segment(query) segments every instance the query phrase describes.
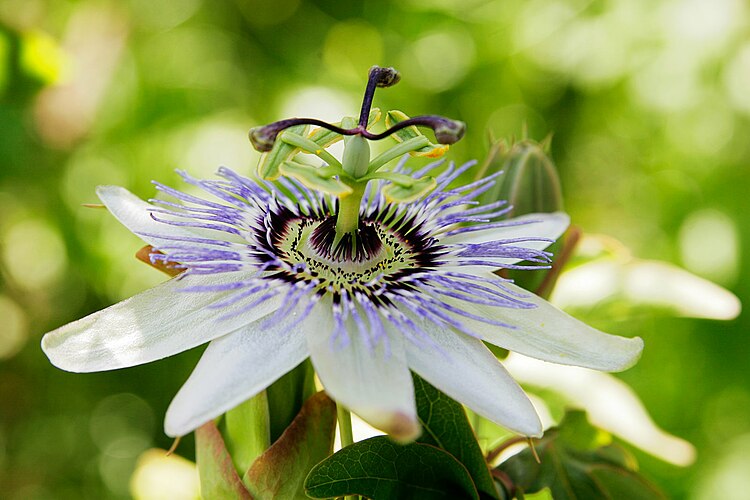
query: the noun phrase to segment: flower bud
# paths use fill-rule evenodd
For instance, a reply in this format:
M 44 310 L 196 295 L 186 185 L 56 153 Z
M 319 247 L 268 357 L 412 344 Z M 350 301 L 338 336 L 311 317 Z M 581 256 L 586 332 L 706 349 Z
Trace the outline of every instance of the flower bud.
M 509 213 L 509 217 L 515 217 L 529 213 L 548 213 L 563 210 L 563 201 L 559 177 L 555 165 L 546 150 L 546 144 L 524 139 L 509 146 L 504 142 L 498 142 L 492 145 L 489 155 L 482 170 L 487 175 L 503 169 L 504 174 L 498 178 L 497 184 L 485 194 L 484 201 L 488 203 L 505 199 L 514 209 Z
M 549 141 L 539 143 L 529 140 L 523 140 L 509 145 L 503 141 L 493 143 L 482 171 L 484 176 L 501 170 L 505 173 L 499 177 L 495 186 L 483 196 L 484 204 L 506 199 L 512 209 L 506 217 L 517 217 L 525 214 L 558 212 L 564 208 L 559 177 L 554 163 L 548 154 Z M 510 269 L 504 271 L 502 275 L 513 280 L 516 284 L 545 298 L 550 296 L 560 270 L 569 257 L 577 239 L 563 236 L 545 250 L 554 255 L 552 270 L 531 272 Z

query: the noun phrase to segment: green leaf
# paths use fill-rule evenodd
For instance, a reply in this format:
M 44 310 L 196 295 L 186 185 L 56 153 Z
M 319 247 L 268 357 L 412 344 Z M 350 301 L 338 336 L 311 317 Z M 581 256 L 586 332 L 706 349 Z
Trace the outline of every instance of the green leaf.
M 406 186 L 392 183 L 387 186 L 382 190 L 388 202 L 396 202 L 401 203 L 414 201 L 432 190 L 436 185 L 435 179 L 431 177 L 426 177 L 418 179 L 414 179 L 411 186 Z
M 331 176 L 324 176 L 322 170 L 316 167 L 292 161 L 286 161 L 280 166 L 279 171 L 284 175 L 293 177 L 306 186 L 338 197 L 345 196 L 353 192 L 352 188 L 338 179 Z
M 431 158 L 438 158 L 444 155 L 448 151 L 449 146 L 445 144 L 435 144 L 429 141 L 426 146 L 409 153 L 410 155 L 415 156 Z M 424 135 L 416 126 L 411 126 L 393 133 L 391 137 L 400 142 L 406 141 Z M 409 116 L 402 112 L 397 110 L 391 110 L 386 115 L 386 127 L 389 128 L 396 124 L 409 119 Z
M 640 499 L 659 498 L 665 498 L 665 495 L 658 490 L 655 486 L 647 481 L 640 475 L 635 472 L 612 466 L 600 466 L 592 468 L 591 474 L 602 490 L 608 491 L 611 498 L 617 499 L 624 498 Z
M 470 474 L 477 489 L 495 499 L 499 497 L 490 473 L 489 469 L 462 405 L 444 394 L 417 375 L 413 374 L 418 417 L 423 428 L 423 432 L 418 442 L 435 446 L 448 452 L 464 465 Z
M 570 411 L 559 426 L 547 431 L 542 439 L 533 440 L 541 463 L 536 462 L 530 449 L 526 449 L 501 464 L 497 469 L 507 475 L 518 493 L 535 493 L 547 487 L 555 500 L 580 499 L 605 499 L 636 498 L 640 500 L 663 499 L 664 495 L 653 485 L 637 472 L 637 465 L 633 457 L 617 444 L 605 443 L 610 439 L 607 434 L 588 423 L 583 412 Z
M 480 499 L 467 469 L 450 454 L 438 448 L 422 443 L 398 445 L 385 436 L 379 436 L 355 443 L 341 450 L 313 468 L 305 482 L 306 494 L 314 498 L 325 498 L 359 494 L 374 500 L 386 500 L 406 498 L 417 500 L 441 500 Z
M 286 499 L 307 499 L 304 490 L 304 481 L 310 470 L 332 453 L 336 421 L 336 405 L 324 392 L 319 392 L 307 400 L 298 415 L 277 441 L 250 466 L 243 480 L 255 498 L 260 500 L 281 498 Z
M 226 498 L 251 499 L 252 497 L 244 485 L 237 472 L 220 433 L 214 422 L 210 421 L 199 428 L 195 430 L 196 450 L 196 460 L 199 472 L 201 488 L 201 494 L 203 498 Z
M 289 144 L 277 139 L 271 151 L 265 154 L 262 158 L 258 166 L 258 177 L 262 179 L 271 180 L 275 180 L 279 178 L 281 174 L 279 170 L 280 166 L 286 161 L 295 155 L 299 151 L 298 147 Z M 287 131 L 301 135 L 305 135 L 308 125 L 297 125 L 288 128 Z

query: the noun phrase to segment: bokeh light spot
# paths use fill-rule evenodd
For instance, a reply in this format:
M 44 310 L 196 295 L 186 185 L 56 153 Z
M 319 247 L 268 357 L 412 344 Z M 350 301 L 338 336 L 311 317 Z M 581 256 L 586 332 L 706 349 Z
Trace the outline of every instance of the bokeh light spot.
M 109 396 L 100 401 L 93 411 L 90 420 L 90 433 L 94 442 L 101 451 L 112 454 L 112 445 L 123 440 L 148 441 L 154 427 L 154 414 L 148 403 L 141 398 L 131 393 L 122 393 Z
M 704 433 L 715 446 L 722 446 L 736 435 L 750 433 L 750 421 L 746 416 L 750 411 L 750 392 L 738 385 L 730 385 L 716 394 L 709 396 L 702 409 L 702 425 Z
M 668 137 L 675 148 L 692 155 L 714 156 L 729 144 L 734 134 L 735 122 L 732 111 L 723 96 L 715 95 L 708 99 L 704 99 L 699 106 L 686 112 L 676 113 L 669 116 L 666 131 Z M 703 171 L 707 168 L 717 166 L 719 162 L 710 161 L 708 162 L 700 162 L 696 165 Z
M 631 88 L 633 95 L 644 107 L 661 111 L 676 111 L 686 109 L 696 104 L 702 96 L 703 89 L 698 78 L 698 72 L 699 68 L 694 59 L 688 57 L 676 47 L 662 51 L 656 54 L 634 74 Z
M 200 486 L 198 473 L 195 464 L 177 455 L 166 456 L 166 450 L 158 449 L 150 449 L 143 453 L 138 459 L 135 471 L 130 479 L 130 493 L 135 500 L 196 500 L 200 498 Z
M 705 209 L 691 213 L 680 228 L 679 238 L 680 250 L 683 262 L 687 269 L 699 275 L 722 284 L 732 284 L 736 279 L 738 270 L 739 240 L 735 223 L 729 216 L 717 210 Z
M 750 42 L 741 47 L 727 65 L 724 77 L 724 82 L 729 100 L 736 109 L 746 114 L 750 114 L 750 87 Z
M 28 321 L 26 315 L 23 310 L 18 304 L 8 297 L 4 295 L 0 295 L 0 318 L 2 318 L 2 328 L 0 328 L 0 360 L 9 358 L 16 354 L 26 342 L 28 334 Z
M 323 59 L 329 71 L 338 77 L 353 82 L 360 82 L 372 64 L 383 64 L 383 41 L 379 31 L 369 24 L 361 20 L 353 20 L 335 24 L 326 35 L 323 52 Z
M 690 497 L 694 500 L 712 500 L 717 499 L 750 500 L 750 454 L 750 434 L 736 436 L 730 441 L 726 441 L 721 444 L 721 456 L 707 461 L 710 465 L 706 467 L 707 471 L 700 478 Z
M 220 166 L 226 166 L 243 174 L 248 174 L 254 167 L 258 157 L 252 148 L 247 138 L 247 131 L 250 120 L 246 117 L 218 116 L 201 122 L 191 124 L 176 134 L 170 145 L 171 156 L 174 160 L 174 164 L 187 171 L 193 176 L 212 178 Z
M 678 39 L 697 42 L 704 44 L 723 41 L 731 36 L 739 25 L 738 21 L 743 18 L 743 0 L 680 0 L 668 2 L 663 8 L 661 13 L 665 32 Z
M 44 32 L 38 31 L 31 31 L 24 36 L 22 44 L 21 57 L 21 64 L 28 73 L 37 77 L 45 84 L 51 84 L 59 81 L 69 74 L 70 66 L 70 61 L 54 38 Z
M 10 63 L 9 51 L 10 45 L 8 39 L 1 31 L 0 33 L 0 95 L 2 95 L 7 85 L 9 79 Z
M 140 24 L 147 28 L 164 30 L 175 27 L 192 17 L 202 4 L 202 0 L 171 0 L 167 2 L 159 2 L 151 0 L 129 0 L 130 8 L 135 23 Z
M 66 166 L 61 181 L 61 193 L 69 209 L 76 214 L 93 214 L 93 210 L 83 210 L 81 205 L 88 203 L 99 203 L 95 193 L 97 185 L 127 185 L 127 177 L 122 166 L 116 164 L 101 155 L 80 152 L 73 156 Z
M 275 0 L 271 2 L 263 0 L 247 0 L 234 3 L 240 8 L 248 23 L 257 26 L 267 26 L 279 24 L 292 16 L 298 9 L 300 2 L 299 0 Z
M 8 272 L 17 284 L 29 290 L 37 290 L 51 285 L 63 275 L 67 261 L 65 245 L 58 231 L 45 221 L 40 219 L 29 219 L 17 223 L 11 226 L 4 235 L 2 253 L 4 264 Z
M 314 117 L 325 121 L 338 122 L 342 116 L 358 116 L 359 107 L 351 96 L 322 87 L 302 87 L 287 93 L 282 102 L 278 116 L 291 117 Z
M 450 30 L 439 31 L 428 34 L 415 41 L 404 53 L 401 62 L 403 73 L 409 75 L 408 84 L 434 92 L 440 92 L 451 88 L 457 84 L 464 78 L 474 62 L 475 50 L 474 42 L 468 33 L 451 27 Z

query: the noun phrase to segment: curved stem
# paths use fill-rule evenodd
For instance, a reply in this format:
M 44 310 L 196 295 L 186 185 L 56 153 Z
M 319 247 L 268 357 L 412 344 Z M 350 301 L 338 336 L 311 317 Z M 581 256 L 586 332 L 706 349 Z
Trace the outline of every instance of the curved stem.
M 367 125 L 370 111 L 372 104 L 377 83 L 377 76 L 374 71 L 371 71 L 367 86 L 364 95 L 358 123 L 358 128 L 365 129 Z
M 300 125 L 308 125 L 317 126 L 345 136 L 356 135 L 361 135 L 370 140 L 380 140 L 385 138 L 400 130 L 412 126 L 426 127 L 433 130 L 443 123 L 449 122 L 447 119 L 438 115 L 422 115 L 410 118 L 394 125 L 382 133 L 374 134 L 368 131 L 361 124 L 353 128 L 345 129 L 318 119 L 310 118 L 291 118 L 275 122 L 262 128 L 272 130 L 277 134 L 289 127 Z

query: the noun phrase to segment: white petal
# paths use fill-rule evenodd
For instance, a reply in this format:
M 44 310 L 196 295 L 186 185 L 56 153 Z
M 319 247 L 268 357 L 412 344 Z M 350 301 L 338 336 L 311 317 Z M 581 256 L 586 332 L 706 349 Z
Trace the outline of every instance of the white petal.
M 551 389 L 563 395 L 567 402 L 585 409 L 591 422 L 595 425 L 611 432 L 651 454 L 674 464 L 684 466 L 690 465 L 695 459 L 695 449 L 690 443 L 667 433 L 656 425 L 633 390 L 623 382 L 611 375 L 577 367 L 552 365 L 513 353 L 504 364 L 517 380 L 537 387 Z
M 482 337 L 486 341 L 509 350 L 542 360 L 568 365 L 573 365 L 605 371 L 622 371 L 632 366 L 640 357 L 643 347 L 643 341 L 639 337 L 627 338 L 607 334 L 591 327 L 558 309 L 543 299 L 515 285 L 507 282 L 503 285 L 516 293 L 524 294 L 523 301 L 535 304 L 535 309 L 518 309 L 480 305 L 451 299 L 451 304 L 475 315 L 513 325 L 515 329 L 493 326 L 471 318 L 460 317 L 460 321 L 472 331 Z M 492 273 L 485 272 L 484 277 L 498 279 Z
M 542 426 L 538 416 L 527 396 L 490 351 L 478 340 L 436 325 L 430 324 L 423 327 L 444 353 L 439 352 L 434 348 L 416 346 L 410 342 L 406 342 L 407 360 L 410 368 L 450 397 L 464 404 L 477 413 L 511 430 L 527 436 L 542 436 Z
M 42 337 L 42 349 L 53 364 L 67 371 L 86 372 L 109 370 L 146 363 L 184 351 L 226 334 L 279 308 L 279 299 L 271 299 L 229 318 L 219 319 L 222 315 L 239 312 L 258 296 L 249 297 L 229 306 L 215 309 L 207 307 L 227 297 L 227 292 L 198 292 L 182 291 L 186 287 L 204 285 L 216 285 L 247 278 L 246 273 L 224 273 L 217 275 L 194 275 L 172 279 L 153 288 L 53 331 Z
M 563 234 L 569 225 L 570 219 L 566 213 L 560 212 L 553 213 L 542 213 L 528 214 L 510 219 L 506 222 L 519 222 L 530 221 L 523 224 L 469 232 L 441 239 L 441 242 L 453 244 L 458 243 L 481 243 L 500 240 L 527 237 L 535 237 L 555 240 Z M 515 244 L 521 247 L 540 250 L 546 248 L 551 243 L 542 241 L 531 241 Z
M 191 375 L 170 404 L 165 419 L 165 433 L 171 437 L 184 435 L 259 393 L 309 356 L 304 335 L 300 330 L 300 326 L 290 327 L 290 321 L 272 322 L 267 323 L 267 318 L 245 326 L 234 332 L 211 342 Z M 306 321 L 316 322 L 315 312 Z
M 311 323 L 307 333 L 308 345 L 314 367 L 325 389 L 335 400 L 351 410 L 373 426 L 386 432 L 396 440 L 407 441 L 415 439 L 421 431 L 417 419 L 412 378 L 407 366 L 403 342 L 401 335 L 390 335 L 389 352 L 385 350 L 382 342 L 371 351 L 356 329 L 349 329 L 349 342 L 347 346 L 333 345 L 330 340 L 333 329 L 333 321 L 330 313 L 325 322 Z M 327 304 L 330 309 L 330 300 L 321 302 Z
M 636 259 L 622 260 L 603 258 L 587 263 L 565 272 L 557 282 L 551 301 L 562 307 L 594 307 L 597 303 L 616 298 L 625 298 L 629 304 L 665 308 L 681 316 L 723 320 L 735 319 L 741 313 L 741 303 L 737 297 L 727 290 L 674 265 L 663 262 Z
M 215 239 L 217 232 L 212 230 L 173 225 L 155 220 L 152 216 L 152 211 L 155 207 L 131 193 L 127 189 L 117 186 L 97 186 L 97 194 L 100 199 L 117 220 L 147 243 L 157 248 L 176 244 L 174 238 L 180 239 L 187 238 L 202 238 Z M 234 239 L 230 233 L 221 233 L 224 240 Z M 168 215 L 159 214 L 159 217 L 165 220 L 170 219 Z M 203 246 L 199 243 L 191 243 L 191 245 Z

